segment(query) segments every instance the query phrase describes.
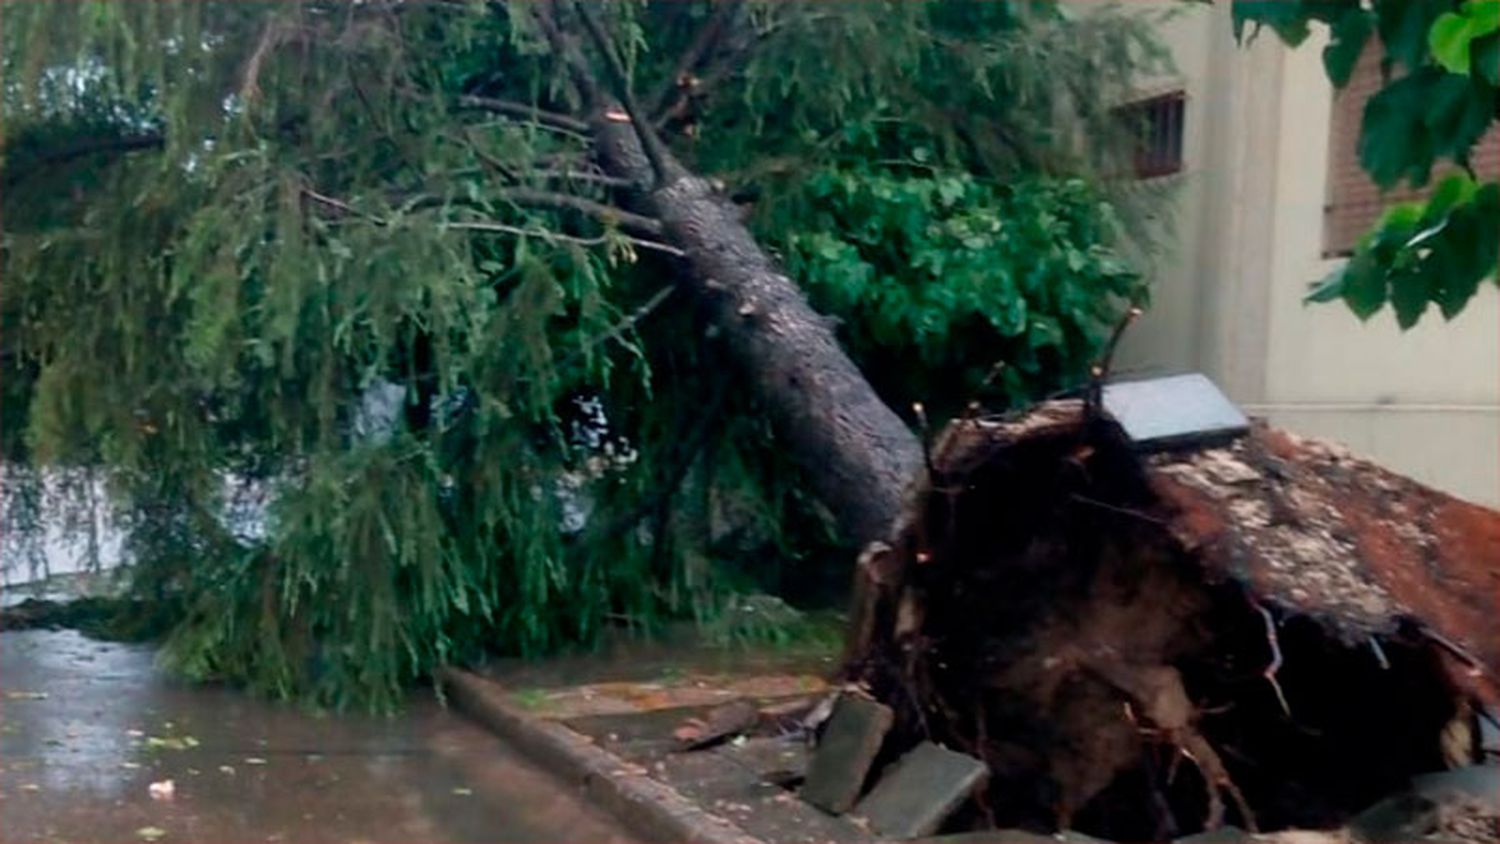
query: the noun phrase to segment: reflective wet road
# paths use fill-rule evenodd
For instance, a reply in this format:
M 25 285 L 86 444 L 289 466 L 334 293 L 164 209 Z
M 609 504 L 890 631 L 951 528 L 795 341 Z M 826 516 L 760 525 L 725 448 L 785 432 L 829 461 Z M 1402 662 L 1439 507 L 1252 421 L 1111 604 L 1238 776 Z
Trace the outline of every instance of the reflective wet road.
M 148 648 L 89 640 L 73 632 L 26 631 L 0 634 L 0 842 L 287 842 L 291 844 L 484 842 L 488 844 L 630 844 L 633 840 L 607 816 L 595 810 L 489 735 L 420 694 L 401 718 L 319 717 L 222 689 L 196 687 L 162 676 Z

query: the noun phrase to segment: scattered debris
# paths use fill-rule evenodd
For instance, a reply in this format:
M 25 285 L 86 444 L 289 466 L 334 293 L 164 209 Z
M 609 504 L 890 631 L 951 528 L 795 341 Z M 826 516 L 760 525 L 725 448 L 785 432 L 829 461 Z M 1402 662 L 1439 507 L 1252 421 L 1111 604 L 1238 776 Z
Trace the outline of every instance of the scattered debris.
M 802 793 L 804 800 L 830 813 L 841 814 L 853 806 L 862 790 L 866 777 L 893 723 L 893 713 L 889 707 L 858 695 L 845 693 L 838 698 L 809 767 Z
M 1444 802 L 1439 807 L 1433 827 L 1425 839 L 1446 842 L 1471 842 L 1475 844 L 1492 844 L 1500 840 L 1500 813 L 1491 802 L 1487 802 L 1469 797 L 1464 797 Z
M 889 838 L 906 839 L 933 834 L 950 814 L 984 784 L 988 776 L 987 766 L 973 757 L 951 751 L 929 742 L 924 742 L 903 756 L 854 810 L 856 814 L 867 819 L 874 830 Z
M 8 691 L 5 695 L 8 700 L 44 700 L 48 699 L 49 694 L 45 692 L 25 691 Z
M 164 801 L 169 801 L 173 799 L 175 795 L 175 782 L 170 779 L 150 783 L 148 787 L 148 793 L 153 800 Z
M 472 796 L 473 792 L 470 788 L 464 787 L 454 787 L 451 791 L 451 793 L 457 796 Z
M 673 737 L 678 742 L 680 750 L 695 750 L 709 747 L 739 735 L 754 726 L 759 719 L 759 709 L 748 700 L 738 700 L 713 708 L 702 719 L 691 718 L 674 730 Z
M 1349 825 L 1355 837 L 1365 844 L 1407 844 L 1418 841 L 1434 840 L 1491 844 L 1500 840 L 1500 769 L 1493 766 L 1472 766 L 1464 768 L 1414 777 L 1410 788 L 1380 801 L 1355 817 Z
M 148 749 L 181 751 L 199 747 L 199 742 L 194 736 L 148 736 L 145 741 Z
M 760 707 L 759 714 L 760 722 L 779 733 L 794 733 L 806 729 L 804 723 L 806 717 L 820 703 L 817 699 L 805 697 Z
M 267 760 L 260 757 L 246 757 L 242 760 L 245 765 L 263 765 L 267 764 Z
M 167 834 L 165 830 L 154 826 L 147 826 L 136 829 L 136 836 L 141 839 L 148 842 L 159 840 Z

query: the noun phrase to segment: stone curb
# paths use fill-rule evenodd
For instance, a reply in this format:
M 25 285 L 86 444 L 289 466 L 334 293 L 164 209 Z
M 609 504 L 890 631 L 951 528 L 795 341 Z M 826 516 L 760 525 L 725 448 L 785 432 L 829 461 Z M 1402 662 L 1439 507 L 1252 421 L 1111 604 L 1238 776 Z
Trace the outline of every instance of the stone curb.
M 731 822 L 706 811 L 672 787 L 652 779 L 640 766 L 624 761 L 562 725 L 528 714 L 509 702 L 501 685 L 460 669 L 440 669 L 435 678 L 452 707 L 510 743 L 546 770 L 581 788 L 591 800 L 627 825 L 632 832 L 656 844 L 765 844 Z

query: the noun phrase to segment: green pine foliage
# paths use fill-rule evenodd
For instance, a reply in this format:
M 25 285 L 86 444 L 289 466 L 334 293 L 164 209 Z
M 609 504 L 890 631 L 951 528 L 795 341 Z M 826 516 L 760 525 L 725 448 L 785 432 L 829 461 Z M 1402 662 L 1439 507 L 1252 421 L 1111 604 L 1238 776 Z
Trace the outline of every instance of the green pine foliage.
M 716 623 L 746 589 L 793 593 L 840 550 L 816 502 L 808 500 L 751 397 L 729 388 L 725 363 L 686 297 L 670 293 L 673 268 L 648 225 L 614 209 L 619 190 L 591 166 L 587 127 L 564 115 L 576 106 L 526 4 L 490 2 L 20 2 L 3 4 L 4 119 L 0 323 L 4 459 L 29 470 L 7 475 L 7 525 L 34 530 L 47 471 L 97 472 L 129 534 L 134 592 L 170 618 L 167 659 L 193 677 L 227 679 L 279 697 L 389 710 L 409 681 L 489 652 L 536 654 L 590 639 L 605 626 L 685 617 Z M 1048 2 L 831 3 L 768 1 L 744 3 L 631 2 L 604 7 L 642 99 L 660 106 L 663 131 L 685 161 L 754 201 L 749 221 L 823 308 L 843 319 L 848 346 L 891 401 L 965 399 L 998 360 L 1009 364 L 997 402 L 1011 402 L 1074 383 L 1121 309 L 1144 292 L 1123 254 L 1143 241 L 1152 199 L 1117 179 L 1122 130 L 1107 106 L 1127 96 L 1132 74 L 1162 61 L 1144 19 L 1107 10 L 1079 18 Z M 716 18 L 726 33 L 678 85 L 679 58 Z M 225 517 L 247 488 L 270 499 L 259 530 Z M 372 425 L 370 397 L 386 389 L 401 397 L 390 425 Z M 608 434 L 590 435 L 575 409 L 596 398 L 606 410 Z

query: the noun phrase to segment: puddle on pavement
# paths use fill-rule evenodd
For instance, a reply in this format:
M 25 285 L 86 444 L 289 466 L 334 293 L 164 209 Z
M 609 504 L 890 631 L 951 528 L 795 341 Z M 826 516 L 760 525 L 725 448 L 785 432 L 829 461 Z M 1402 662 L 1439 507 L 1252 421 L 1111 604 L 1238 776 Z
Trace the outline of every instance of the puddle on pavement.
M 630 842 L 627 833 L 489 735 L 419 694 L 402 717 L 318 716 L 225 689 L 188 685 L 156 671 L 150 648 L 93 641 L 67 630 L 0 633 L 0 813 L 5 817 L 4 842 L 73 841 L 402 842 Z M 170 800 L 154 798 L 151 785 L 172 781 Z

